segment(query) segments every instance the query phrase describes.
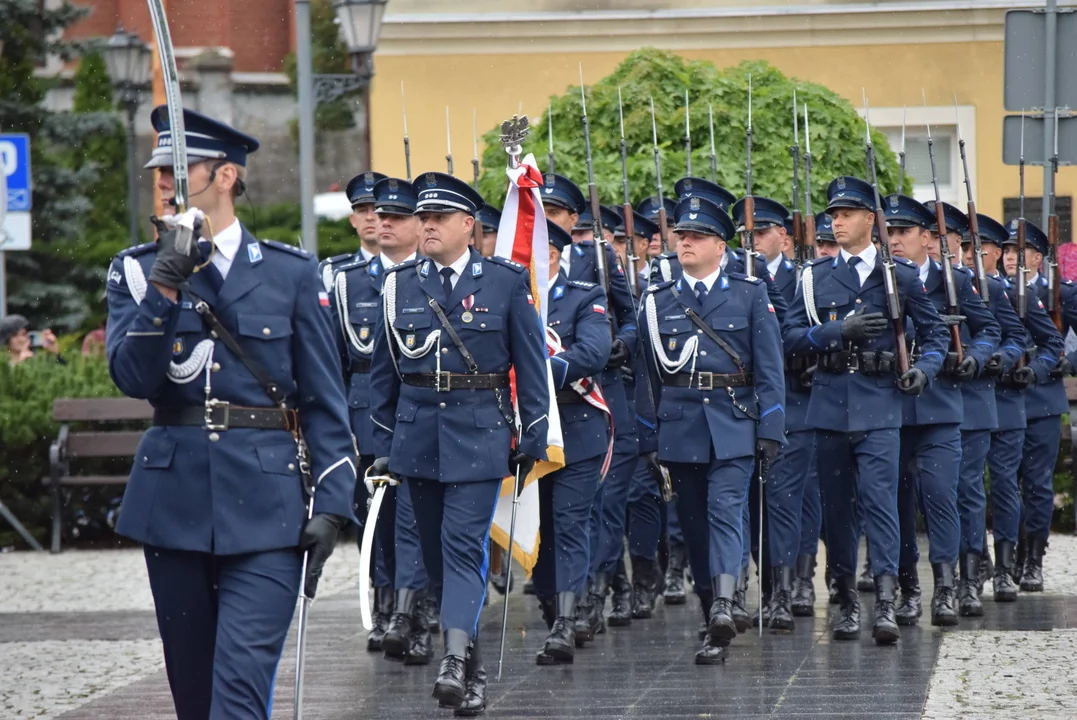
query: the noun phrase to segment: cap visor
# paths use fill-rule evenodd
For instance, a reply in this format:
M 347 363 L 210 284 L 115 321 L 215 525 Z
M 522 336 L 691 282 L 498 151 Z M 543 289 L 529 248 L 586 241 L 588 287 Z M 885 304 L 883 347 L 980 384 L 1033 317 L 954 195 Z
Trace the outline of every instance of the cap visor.
M 411 207 L 387 204 L 389 205 L 375 205 L 375 212 L 378 214 L 404 216 L 410 216 L 414 214 L 414 210 Z
M 832 201 L 827 207 L 825 211 L 828 215 L 833 209 L 854 209 L 872 211 L 872 209 L 857 201 L 843 198 Z
M 683 222 L 677 224 L 673 229 L 677 232 L 691 232 L 704 235 L 713 236 L 723 239 L 717 228 L 712 227 L 696 223 L 688 222 Z

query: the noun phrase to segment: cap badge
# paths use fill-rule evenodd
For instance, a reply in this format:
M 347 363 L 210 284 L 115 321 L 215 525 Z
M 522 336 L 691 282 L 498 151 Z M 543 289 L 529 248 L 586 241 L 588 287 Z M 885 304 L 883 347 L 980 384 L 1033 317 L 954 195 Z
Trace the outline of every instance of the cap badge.
M 368 171 L 364 173 L 364 182 L 369 185 L 374 183 L 374 177 L 372 172 Z
M 837 184 L 837 188 L 843 190 L 846 188 L 846 182 L 844 177 L 840 177 L 836 179 Z
M 556 178 L 554 174 L 550 173 L 545 176 L 544 184 L 548 187 L 553 187 L 556 183 Z
M 891 208 L 895 211 L 898 209 L 899 203 L 899 199 L 897 195 L 891 195 L 888 199 Z
M 692 183 L 691 179 L 686 179 L 683 185 L 684 189 L 689 190 L 691 190 L 693 186 Z
M 394 179 L 389 179 L 388 186 L 391 192 L 397 192 L 399 188 L 398 182 Z
M 437 186 L 437 180 L 434 173 L 426 173 L 425 183 L 428 188 L 433 188 Z
M 699 198 L 695 197 L 690 199 L 690 210 L 700 210 L 700 205 Z

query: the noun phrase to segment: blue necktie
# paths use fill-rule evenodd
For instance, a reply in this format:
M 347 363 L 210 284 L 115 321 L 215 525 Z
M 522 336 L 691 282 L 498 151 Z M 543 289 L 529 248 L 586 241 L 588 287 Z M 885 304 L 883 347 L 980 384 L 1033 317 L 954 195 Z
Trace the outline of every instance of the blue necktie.
M 454 271 L 451 267 L 444 267 L 440 272 L 443 279 L 442 283 L 445 292 L 446 300 L 450 297 L 452 293 L 453 287 L 451 282 Z
M 703 281 L 697 281 L 694 287 L 696 292 L 697 299 L 699 300 L 700 304 L 704 303 L 707 296 L 708 292 L 706 285 Z
M 216 267 L 210 260 L 212 253 L 212 246 L 210 242 L 205 240 L 200 240 L 198 243 L 199 250 L 201 257 L 200 265 L 207 263 L 199 272 L 204 273 L 207 280 L 215 293 L 219 293 L 224 281 L 224 279 Z
M 857 267 L 863 260 L 858 256 L 851 256 L 847 263 L 852 272 L 854 279 L 858 287 L 862 285 L 861 279 Z

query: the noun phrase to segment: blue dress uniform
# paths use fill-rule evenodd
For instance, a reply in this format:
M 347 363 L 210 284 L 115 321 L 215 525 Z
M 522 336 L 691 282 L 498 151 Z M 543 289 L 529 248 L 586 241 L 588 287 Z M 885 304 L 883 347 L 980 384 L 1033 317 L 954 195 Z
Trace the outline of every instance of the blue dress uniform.
M 297 550 L 307 513 L 294 430 L 299 429 L 308 447 L 315 489 L 313 513 L 350 518 L 356 459 L 326 296 L 317 275 L 317 260 L 301 249 L 255 238 L 237 221 L 230 228 L 214 228 L 220 247 L 213 259 L 192 275 L 174 303 L 148 281 L 159 245 L 150 243 L 123 251 L 113 260 L 108 275 L 107 353 L 111 377 L 126 396 L 147 399 L 154 408 L 154 422 L 140 440 L 117 527 L 119 533 L 143 544 L 176 711 L 178 718 L 269 718 L 275 673 L 299 593 L 302 555 Z M 212 158 L 242 166 L 258 145 L 256 140 L 195 112 L 185 111 L 186 139 L 190 160 Z M 206 325 L 195 308 L 195 295 L 210 306 L 245 354 L 264 367 L 287 400 L 287 413 L 275 406 L 258 380 Z M 172 137 L 163 105 L 151 115 L 159 140 L 149 167 L 170 167 Z M 223 274 L 216 264 L 226 257 L 225 242 L 234 258 Z
M 372 629 L 368 635 L 367 650 L 380 652 L 386 631 L 390 631 L 389 655 L 397 659 L 407 654 L 406 637 L 410 634 L 403 624 L 410 622 L 418 602 L 431 603 L 422 594 L 428 582 L 409 494 L 406 488 L 388 487 L 382 505 L 384 520 L 376 526 L 376 562 L 374 570 L 375 603 Z M 379 254 L 369 260 L 360 259 L 337 266 L 333 289 L 333 306 L 339 330 L 338 338 L 344 343 L 345 380 L 353 430 L 359 447 L 361 473 L 374 461 L 373 425 L 370 413 L 370 371 L 375 329 L 382 322 L 381 293 L 387 258 Z M 414 187 L 406 179 L 382 178 L 372 187 L 371 196 L 377 214 L 413 215 L 417 198 Z M 368 494 L 365 483 L 356 482 L 354 509 L 361 529 L 365 519 Z M 429 638 L 419 631 L 417 641 L 423 646 L 409 659 L 413 664 L 428 661 Z M 390 612 L 396 617 L 396 628 L 390 628 Z
M 949 352 L 939 377 L 917 397 L 904 397 L 898 499 L 901 546 L 899 557 L 899 582 L 902 598 L 896 614 L 900 624 L 915 624 L 921 612 L 919 579 L 916 566 L 919 558 L 916 535 L 918 510 L 922 507 L 929 538 L 929 552 L 934 578 L 931 621 L 933 625 L 949 626 L 958 623 L 955 602 L 955 568 L 959 553 L 958 489 L 962 447 L 960 427 L 967 414 L 963 402 L 963 378 L 974 379 L 987 364 L 1000 342 L 1000 328 L 983 302 L 968 274 L 954 268 L 953 275 L 959 315 L 966 317 L 959 329 L 969 341 L 964 344 L 963 367 L 957 360 L 956 351 Z M 888 227 L 932 229 L 936 224 L 935 215 L 924 205 L 905 195 L 892 195 L 883 200 Z M 926 257 L 926 275 L 922 266 L 919 271 L 926 293 L 940 315 L 948 311 L 942 265 Z M 946 221 L 951 224 L 957 219 L 952 214 Z
M 345 191 L 351 205 L 355 208 L 360 205 L 375 203 L 374 188 L 377 183 L 386 178 L 385 174 L 367 171 L 352 178 L 348 183 Z M 361 247 L 356 253 L 344 253 L 325 259 L 319 264 L 318 271 L 327 292 L 332 291 L 335 275 L 340 266 L 354 261 L 366 259 L 370 261 L 369 253 Z
M 572 662 L 574 656 L 576 600 L 583 592 L 589 569 L 590 539 L 588 528 L 591 507 L 602 475 L 602 466 L 609 447 L 610 429 L 607 416 L 584 399 L 595 376 L 605 368 L 612 342 L 605 295 L 599 285 L 568 280 L 562 271 L 551 283 L 548 294 L 548 328 L 557 338 L 563 349 L 550 358 L 564 438 L 565 468 L 540 478 L 539 485 L 541 531 L 538 557 L 533 576 L 534 585 L 550 634 L 537 658 L 539 665 Z M 571 246 L 571 236 L 560 227 L 547 220 L 550 244 L 562 251 Z
M 816 458 L 822 493 L 830 567 L 841 598 L 841 619 L 834 629 L 835 639 L 859 638 L 859 603 L 854 575 L 858 547 L 857 496 L 863 505 L 876 592 L 875 642 L 886 643 L 898 640 L 898 630 L 893 616 L 900 532 L 897 523 L 898 443 L 902 416 L 896 369 L 895 339 L 888 322 L 881 334 L 858 333 L 858 315 L 884 314 L 887 306 L 882 263 L 874 246 L 869 244 L 855 257 L 843 249 L 839 257 L 819 259 L 804 267 L 802 282 L 787 317 L 784 332 L 786 354 L 817 353 L 821 356 L 813 381 L 807 421 L 817 428 Z M 919 385 L 935 376 L 942 367 L 949 336 L 920 281 L 917 268 L 905 260 L 894 259 L 902 314 L 913 321 L 921 355 L 903 382 Z M 874 188 L 858 178 L 839 177 L 828 186 L 828 212 L 843 208 L 874 212 Z M 857 266 L 863 264 L 871 269 L 864 278 Z
M 1042 591 L 1042 558 L 1046 548 L 1054 506 L 1053 475 L 1059 449 L 1061 415 L 1069 411 L 1062 375 L 1058 370 L 1059 361 L 1064 352 L 1064 341 L 1043 307 L 1048 291 L 1046 279 L 1037 274 L 1028 283 L 1028 313 L 1026 323 L 1035 345 L 1035 358 L 1028 364 L 1036 370 L 1036 381 L 1025 390 L 1026 427 L 1020 471 L 1022 498 L 1021 524 L 1025 542 L 1024 565 L 1020 578 L 1021 589 L 1027 591 Z M 1048 249 L 1047 235 L 1033 223 L 1027 222 L 1026 245 L 1046 256 Z M 1017 221 L 1013 220 L 1008 226 L 1011 239 L 1016 243 Z M 1072 324 L 1072 319 L 1064 316 L 1064 325 Z
M 450 266 L 440 267 L 428 257 L 400 264 L 388 271 L 383 289 L 385 323 L 376 327 L 371 379 L 376 467 L 385 461 L 389 470 L 408 484 L 422 543 L 424 561 L 434 589 L 439 589 L 446 650 L 435 692 L 443 702 L 457 706 L 464 700 L 463 675 L 469 644 L 474 640 L 487 585 L 489 532 L 502 479 L 510 473 L 510 445 L 514 435 L 508 373 L 514 369 L 520 422 L 517 451 L 535 459 L 545 459 L 548 434 L 549 389 L 544 334 L 537 317 L 526 267 L 502 258 L 484 258 L 470 247 Z M 417 213 L 475 213 L 483 199 L 464 182 L 440 173 L 424 173 L 415 183 L 419 196 Z M 444 328 L 436 310 L 440 309 L 453 331 Z
M 640 313 L 649 360 L 653 360 L 661 389 L 657 410 L 659 458 L 666 464 L 677 487 L 678 514 L 681 521 L 698 594 L 708 626 L 707 644 L 697 657 L 697 662 L 718 661 L 737 630 L 732 617 L 732 601 L 741 567 L 742 509 L 759 447 L 783 442 L 784 430 L 781 330 L 762 280 L 718 270 L 709 289 L 703 279 L 688 281 L 687 277 L 649 287 Z M 677 205 L 677 230 L 724 239 L 733 235 L 733 225 L 725 210 L 702 198 L 687 198 Z

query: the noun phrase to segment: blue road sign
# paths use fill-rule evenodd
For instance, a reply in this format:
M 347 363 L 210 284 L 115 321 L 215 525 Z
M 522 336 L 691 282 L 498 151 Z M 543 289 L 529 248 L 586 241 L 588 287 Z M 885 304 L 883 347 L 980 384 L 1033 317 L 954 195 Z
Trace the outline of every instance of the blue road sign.
M 27 134 L 0 134 L 0 164 L 6 177 L 7 191 L 7 212 L 27 212 L 31 210 L 31 202 L 30 139 Z

